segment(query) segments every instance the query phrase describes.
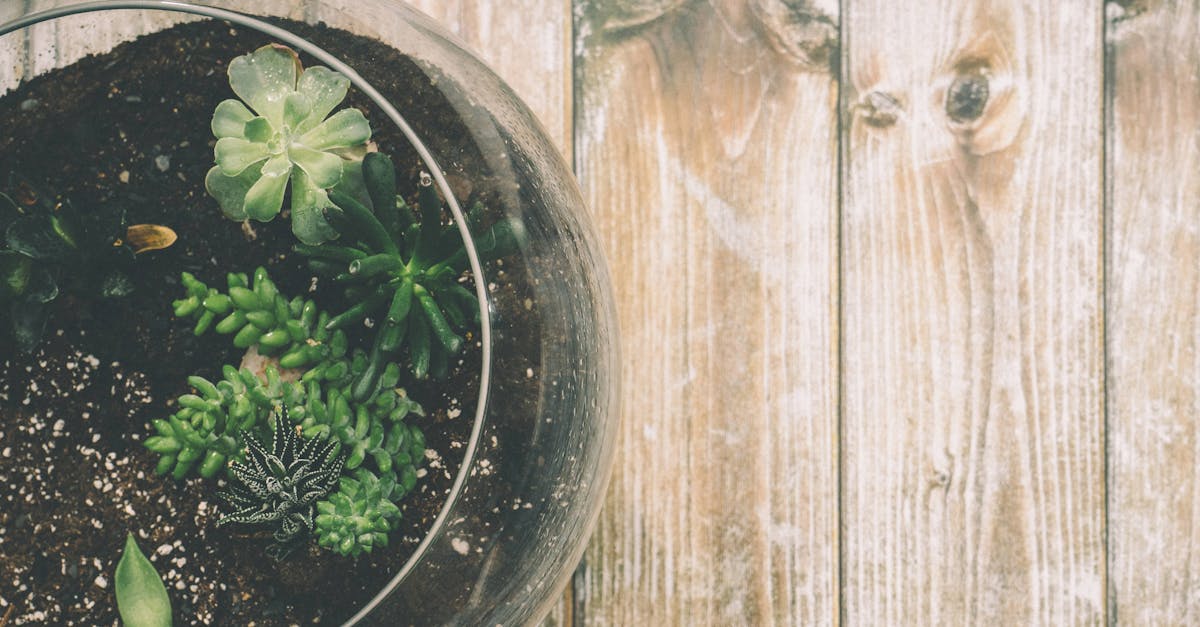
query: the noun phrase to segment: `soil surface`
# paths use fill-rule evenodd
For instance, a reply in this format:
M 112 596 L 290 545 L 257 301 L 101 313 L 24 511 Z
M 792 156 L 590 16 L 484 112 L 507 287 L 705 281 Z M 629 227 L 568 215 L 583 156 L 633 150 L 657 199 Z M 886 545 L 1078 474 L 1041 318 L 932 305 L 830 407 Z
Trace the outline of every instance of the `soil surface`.
M 0 100 L 0 181 L 12 169 L 84 207 L 106 201 L 125 203 L 132 223 L 161 223 L 176 229 L 181 239 L 173 248 L 141 255 L 133 297 L 106 302 L 68 294 L 59 298 L 44 341 L 35 355 L 19 356 L 0 345 L 0 615 L 13 624 L 95 625 L 117 623 L 112 577 L 126 532 L 133 532 L 166 581 L 178 624 L 246 625 L 337 624 L 349 617 L 386 584 L 410 556 L 442 506 L 460 464 L 478 393 L 478 344 L 472 343 L 446 382 L 407 385 L 429 415 L 415 421 L 427 436 L 427 462 L 416 490 L 401 503 L 404 518 L 389 547 L 354 561 L 316 548 L 278 564 L 265 556 L 263 540 L 216 529 L 215 482 L 196 479 L 180 482 L 153 476 L 156 456 L 142 447 L 151 419 L 168 416 L 190 373 L 216 378 L 223 363 L 239 363 L 240 353 L 222 336 L 193 337 L 189 324 L 172 318 L 170 301 L 180 296 L 179 273 L 188 270 L 213 285 L 223 286 L 225 273 L 265 265 L 285 295 L 308 293 L 315 285 L 291 248 L 294 241 L 288 222 L 253 223 L 253 236 L 224 218 L 202 184 L 212 160 L 211 113 L 218 102 L 232 96 L 224 73 L 228 61 L 269 41 L 263 35 L 207 20 L 151 35 L 28 82 Z M 319 27 L 288 24 L 295 32 L 319 34 L 321 43 L 354 66 L 380 68 L 370 79 L 388 93 L 410 94 L 400 109 L 421 111 L 426 123 L 453 130 L 459 123 L 424 73 L 396 52 L 369 40 Z M 376 131 L 374 139 L 399 165 L 401 186 L 411 192 L 421 165 L 411 150 L 361 95 L 352 92 L 349 102 L 366 113 Z M 487 201 L 488 181 L 453 179 L 461 198 Z M 497 298 L 515 308 L 528 299 L 501 281 Z M 336 292 L 318 288 L 312 296 L 331 311 L 339 311 Z M 479 159 L 466 147 L 457 167 L 468 169 Z M 528 363 L 511 364 L 523 379 Z

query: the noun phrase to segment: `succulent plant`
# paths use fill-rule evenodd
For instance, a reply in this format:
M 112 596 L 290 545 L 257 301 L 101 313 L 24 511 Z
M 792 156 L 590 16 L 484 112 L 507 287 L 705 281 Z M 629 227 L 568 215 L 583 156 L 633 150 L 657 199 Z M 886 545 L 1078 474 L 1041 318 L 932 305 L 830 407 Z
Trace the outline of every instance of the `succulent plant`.
M 249 277 L 242 273 L 230 273 L 227 278 L 228 292 L 224 293 L 205 284 L 189 273 L 182 274 L 182 282 L 187 292 L 184 298 L 174 301 L 175 316 L 195 318 L 194 334 L 200 335 L 212 327 L 220 334 L 233 335 L 233 344 L 240 349 L 256 346 L 263 355 L 280 355 L 280 367 L 289 369 L 305 367 L 320 363 L 324 366 L 319 373 L 323 378 L 339 379 L 347 368 L 342 359 L 347 353 L 348 342 L 344 332 L 327 330 L 328 315 L 318 311 L 315 302 L 298 297 L 289 300 L 282 296 L 264 268 L 255 270 L 252 286 Z
M 178 397 L 180 409 L 171 417 L 152 421 L 156 434 L 144 442 L 145 447 L 161 456 L 156 469 L 157 474 L 171 473 L 175 479 L 183 479 L 194 468 L 201 477 L 211 478 L 226 467 L 226 461 L 240 458 L 246 436 L 253 433 L 261 437 L 268 433 L 270 415 L 288 405 L 300 406 L 304 399 L 304 387 L 298 383 L 282 381 L 276 369 L 267 367 L 265 382 L 246 368 L 240 370 L 228 365 L 223 368 L 223 379 L 215 384 L 199 376 L 189 377 L 188 382 L 195 392 Z
M 462 335 L 479 323 L 479 305 L 476 296 L 461 283 L 469 262 L 460 232 L 454 224 L 442 224 L 442 205 L 428 175 L 422 175 L 418 195 L 419 215 L 415 215 L 398 193 L 392 160 L 382 153 L 371 153 L 364 158 L 362 172 L 370 209 L 350 194 L 335 189 L 329 196 L 335 205 L 324 212 L 341 237 L 337 245 L 297 246 L 297 250 L 310 258 L 310 269 L 346 286 L 348 299 L 358 304 L 331 318 L 326 328 L 339 329 L 371 317 L 378 321 L 366 372 L 355 382 L 353 397 L 360 400 L 373 394 L 384 369 L 407 343 L 412 374 L 419 379 L 446 374 L 449 358 L 459 352 L 465 340 Z M 466 217 L 477 251 L 484 261 L 508 255 L 519 245 L 519 226 L 505 219 L 486 228 L 481 227 L 482 207 L 476 204 Z
M 226 490 L 219 494 L 231 510 L 219 519 L 218 526 L 234 523 L 249 525 L 264 525 L 272 528 L 274 543 L 268 550 L 277 559 L 282 559 L 313 529 L 317 503 L 336 486 L 342 471 L 342 458 L 335 453 L 335 443 L 320 439 L 302 440 L 288 418 L 288 410 L 285 404 L 278 414 L 269 452 L 254 436 L 247 437 L 245 444 L 245 461 L 230 464 L 230 480 Z
M 3 231 L 3 245 L 0 249 L 0 302 L 5 305 L 0 317 L 19 350 L 27 352 L 34 348 L 42 336 L 50 303 L 65 291 L 93 293 L 105 298 L 125 297 L 135 289 L 130 274 L 137 253 L 169 247 L 177 237 L 169 228 L 158 225 L 127 225 L 125 209 L 112 203 L 78 210 L 70 200 L 45 193 L 14 174 L 8 181 L 9 194 L 0 193 L 0 227 Z
M 391 477 L 379 478 L 367 470 L 360 470 L 352 477 L 343 477 L 339 482 L 338 490 L 330 495 L 328 499 L 317 504 L 318 515 L 315 520 L 315 531 L 320 545 L 345 556 L 354 557 L 370 552 L 377 546 L 387 546 L 388 537 L 400 516 L 400 510 L 393 502 L 396 498 L 393 493 L 398 486 Z
M 336 237 L 336 232 L 327 223 L 321 211 L 331 205 L 327 191 L 345 180 L 345 171 L 361 160 L 372 131 L 363 113 L 350 107 L 329 115 L 346 97 L 350 83 L 346 77 L 320 65 L 304 69 L 295 51 L 281 45 L 268 45 L 230 62 L 228 72 L 231 87 L 240 100 L 231 99 L 221 102 L 215 110 L 211 128 L 218 140 L 215 146 L 215 164 L 206 177 L 206 189 L 218 202 L 227 217 L 236 220 L 270 221 L 281 211 L 287 186 L 291 181 L 291 217 L 293 232 L 303 242 L 314 245 Z
M 405 390 L 395 387 L 401 371 L 393 363 L 383 376 L 383 384 L 379 392 L 365 402 L 352 401 L 347 385 L 336 386 L 322 385 L 315 381 L 308 383 L 303 416 L 292 418 L 302 427 L 305 437 L 331 437 L 347 455 L 346 470 L 355 470 L 368 460 L 380 476 L 394 476 L 410 490 L 413 483 L 405 478 L 410 477 L 415 480 L 416 466 L 422 462 L 425 448 L 424 436 L 418 427 L 404 423 L 409 415 L 424 415 L 423 408 L 407 396 Z

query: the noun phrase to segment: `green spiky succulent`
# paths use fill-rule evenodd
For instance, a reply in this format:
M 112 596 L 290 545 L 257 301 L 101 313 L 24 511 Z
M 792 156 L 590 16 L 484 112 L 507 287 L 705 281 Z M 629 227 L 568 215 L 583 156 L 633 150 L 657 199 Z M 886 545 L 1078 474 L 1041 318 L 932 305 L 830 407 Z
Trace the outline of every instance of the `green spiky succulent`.
M 336 486 L 342 473 L 342 457 L 336 454 L 334 442 L 320 439 L 302 440 L 288 418 L 288 410 L 285 404 L 278 415 L 269 452 L 253 435 L 247 438 L 245 444 L 245 461 L 231 463 L 229 485 L 220 494 L 230 511 L 220 518 L 218 525 L 235 524 L 268 526 L 273 530 L 274 544 L 267 550 L 277 559 L 282 559 L 313 530 L 317 503 Z
M 328 328 L 339 329 L 371 317 L 378 321 L 367 369 L 352 390 L 357 400 L 373 394 L 382 370 L 407 346 L 413 375 L 420 380 L 431 374 L 439 378 L 446 373 L 449 361 L 464 345 L 463 334 L 475 328 L 479 321 L 478 298 L 461 283 L 469 262 L 461 235 L 455 224 L 442 224 L 442 205 L 428 175 L 423 175 L 419 185 L 418 210 L 416 216 L 396 190 L 395 170 L 389 157 L 381 153 L 371 153 L 363 160 L 363 180 L 371 208 L 351 195 L 334 189 L 330 196 L 335 206 L 325 209 L 325 215 L 341 235 L 337 245 L 297 246 L 297 250 L 309 257 L 311 270 L 346 286 L 348 300 L 358 303 L 329 321 Z M 520 230 L 516 224 L 505 219 L 484 229 L 481 224 L 482 206 L 475 205 L 466 217 L 479 255 L 484 261 L 508 255 L 518 247 Z
M 212 122 L 212 131 L 218 139 L 214 151 L 216 164 L 206 176 L 206 189 L 218 202 L 227 217 L 236 220 L 270 221 L 280 213 L 289 181 L 291 185 L 291 217 L 293 232 L 304 243 L 317 244 L 336 237 L 336 233 L 327 223 L 321 211 L 331 205 L 327 192 L 355 174 L 350 173 L 362 159 L 372 130 L 363 113 L 350 107 L 329 115 L 346 97 L 351 82 L 343 75 L 321 66 L 303 68 L 296 52 L 282 45 L 269 45 L 233 60 L 228 67 L 229 84 L 240 100 L 228 99 L 217 105 Z
M 387 477 L 380 479 L 367 470 L 358 470 L 352 478 L 343 476 L 339 482 L 339 489 L 326 500 L 317 504 L 318 515 L 315 520 L 315 530 L 319 545 L 330 549 L 342 555 L 356 557 L 388 543 L 388 537 L 400 516 L 400 509 L 393 503 L 398 497 L 392 493 L 398 489 L 394 479 Z

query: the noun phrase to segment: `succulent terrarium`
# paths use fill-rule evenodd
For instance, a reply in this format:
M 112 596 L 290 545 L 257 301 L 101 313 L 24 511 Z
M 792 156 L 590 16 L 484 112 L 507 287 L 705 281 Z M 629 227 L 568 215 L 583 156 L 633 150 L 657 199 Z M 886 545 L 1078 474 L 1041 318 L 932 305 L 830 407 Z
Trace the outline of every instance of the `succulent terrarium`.
M 568 171 L 527 111 L 502 83 L 417 13 L 391 0 L 366 0 L 349 12 L 333 12 L 314 0 L 298 21 L 293 2 L 258 2 L 254 16 L 232 12 L 222 3 L 147 2 L 30 2 L 0 7 L 0 49 L 21 57 L 0 80 L 0 443 L 0 624 L 107 624 L 513 624 L 536 619 L 566 581 L 595 517 L 611 457 L 615 345 L 605 272 Z

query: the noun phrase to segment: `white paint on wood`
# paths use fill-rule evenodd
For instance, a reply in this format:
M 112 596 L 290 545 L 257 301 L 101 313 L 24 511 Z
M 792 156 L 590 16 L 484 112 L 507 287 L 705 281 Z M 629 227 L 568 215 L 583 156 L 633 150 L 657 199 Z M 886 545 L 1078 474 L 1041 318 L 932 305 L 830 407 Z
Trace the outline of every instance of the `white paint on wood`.
M 689 3 L 581 3 L 578 27 L 576 164 L 587 201 L 599 221 L 612 267 L 624 346 L 621 441 L 610 496 L 586 560 L 576 622 L 587 625 L 829 624 L 836 615 L 836 123 L 836 87 L 827 62 L 836 17 L 822 16 L 821 28 L 798 32 L 795 15 L 755 9 L 760 3 L 729 2 Z M 781 38 L 801 45 L 794 50 L 774 45 Z
M 876 0 L 855 0 L 845 14 L 848 125 L 844 148 L 843 269 L 842 593 L 845 624 L 1097 624 L 1105 610 L 1101 270 L 1101 8 L 1094 3 L 1032 3 L 943 0 L 904 5 Z M 990 94 L 979 117 L 954 123 L 947 115 L 947 93 L 956 78 L 986 76 Z
M 503 2 L 476 2 L 433 0 L 413 0 L 412 4 L 448 27 L 504 79 L 531 109 L 544 126 L 554 143 L 570 159 L 572 119 L 571 28 L 571 0 L 507 0 Z
M 1107 313 L 1110 500 L 1109 556 L 1113 617 L 1128 625 L 1200 624 L 1200 501 L 1200 445 L 1196 423 L 1200 408 L 1200 192 L 1200 11 L 1194 3 L 1161 2 L 1123 8 L 1111 2 L 1108 13 L 1111 50 L 1109 152 L 1110 209 Z

